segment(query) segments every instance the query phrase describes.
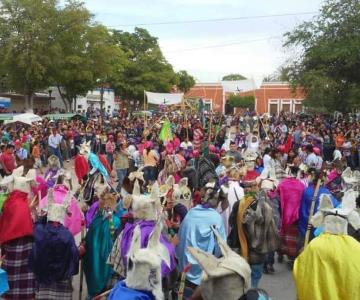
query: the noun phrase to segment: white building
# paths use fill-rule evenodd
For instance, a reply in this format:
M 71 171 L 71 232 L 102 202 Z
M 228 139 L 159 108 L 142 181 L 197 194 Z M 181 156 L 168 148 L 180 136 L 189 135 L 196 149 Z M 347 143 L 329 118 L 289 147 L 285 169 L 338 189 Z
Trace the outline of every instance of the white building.
M 99 88 L 92 91 L 89 91 L 86 96 L 78 96 L 76 100 L 73 104 L 72 109 L 77 112 L 81 112 L 86 111 L 90 106 L 94 109 L 100 109 L 101 99 L 101 89 Z M 107 112 L 112 113 L 117 106 L 115 102 L 115 94 L 113 89 L 105 88 L 103 90 L 103 107 Z M 52 109 L 65 109 L 65 106 L 61 98 L 57 88 L 53 88 L 52 97 L 56 98 L 52 101 L 51 105 Z

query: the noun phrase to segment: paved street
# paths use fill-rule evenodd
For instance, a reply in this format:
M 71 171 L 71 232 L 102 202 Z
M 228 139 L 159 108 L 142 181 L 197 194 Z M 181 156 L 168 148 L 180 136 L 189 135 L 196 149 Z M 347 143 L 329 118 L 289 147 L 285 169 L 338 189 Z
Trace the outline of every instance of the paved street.
M 260 287 L 268 292 L 272 299 L 273 300 L 296 300 L 295 286 L 294 283 L 291 272 L 287 264 L 285 263 L 280 264 L 276 263 L 274 267 L 277 273 L 269 275 L 264 274 L 260 282 Z

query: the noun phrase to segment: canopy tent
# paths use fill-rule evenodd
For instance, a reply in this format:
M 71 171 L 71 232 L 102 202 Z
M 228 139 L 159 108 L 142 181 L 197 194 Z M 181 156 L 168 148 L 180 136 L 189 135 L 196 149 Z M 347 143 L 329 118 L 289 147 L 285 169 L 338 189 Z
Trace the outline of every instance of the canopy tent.
M 145 115 L 149 117 L 153 116 L 152 115 L 152 112 L 148 111 L 135 111 L 131 114 L 134 116 L 141 116 Z
M 12 120 L 14 115 L 13 114 L 5 113 L 4 114 L 0 114 L 0 121 L 3 121 Z
M 5 123 L 6 124 L 18 122 L 21 122 L 30 125 L 35 122 L 41 122 L 42 120 L 43 119 L 39 116 L 32 113 L 25 113 L 21 114 L 13 115 L 12 120 L 6 120 Z
M 72 117 L 76 115 L 75 114 L 69 113 L 65 114 L 49 114 L 42 116 L 45 118 L 52 120 L 68 120 L 72 118 Z
M 162 105 L 160 104 L 166 105 L 170 105 L 177 104 L 181 103 L 184 95 L 183 93 L 157 93 L 149 92 L 145 91 L 146 96 L 147 98 L 147 102 L 153 104 Z

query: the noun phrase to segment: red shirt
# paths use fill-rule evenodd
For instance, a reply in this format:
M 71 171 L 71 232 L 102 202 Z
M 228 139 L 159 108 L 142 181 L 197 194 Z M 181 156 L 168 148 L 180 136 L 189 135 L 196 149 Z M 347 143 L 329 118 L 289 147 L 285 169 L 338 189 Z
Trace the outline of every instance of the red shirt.
M 15 156 L 12 154 L 11 154 L 4 152 L 1 156 L 1 160 L 7 172 L 8 170 L 11 174 L 16 167 L 15 162 Z

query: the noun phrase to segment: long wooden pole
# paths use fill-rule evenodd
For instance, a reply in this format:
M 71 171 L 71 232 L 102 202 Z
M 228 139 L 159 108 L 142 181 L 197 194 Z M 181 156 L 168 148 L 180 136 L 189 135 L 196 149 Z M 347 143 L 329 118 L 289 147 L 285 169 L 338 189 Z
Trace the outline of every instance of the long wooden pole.
M 147 122 L 146 107 L 146 94 L 144 89 L 144 98 L 143 102 L 145 103 L 143 103 L 144 109 L 144 128 L 148 127 L 147 126 Z

